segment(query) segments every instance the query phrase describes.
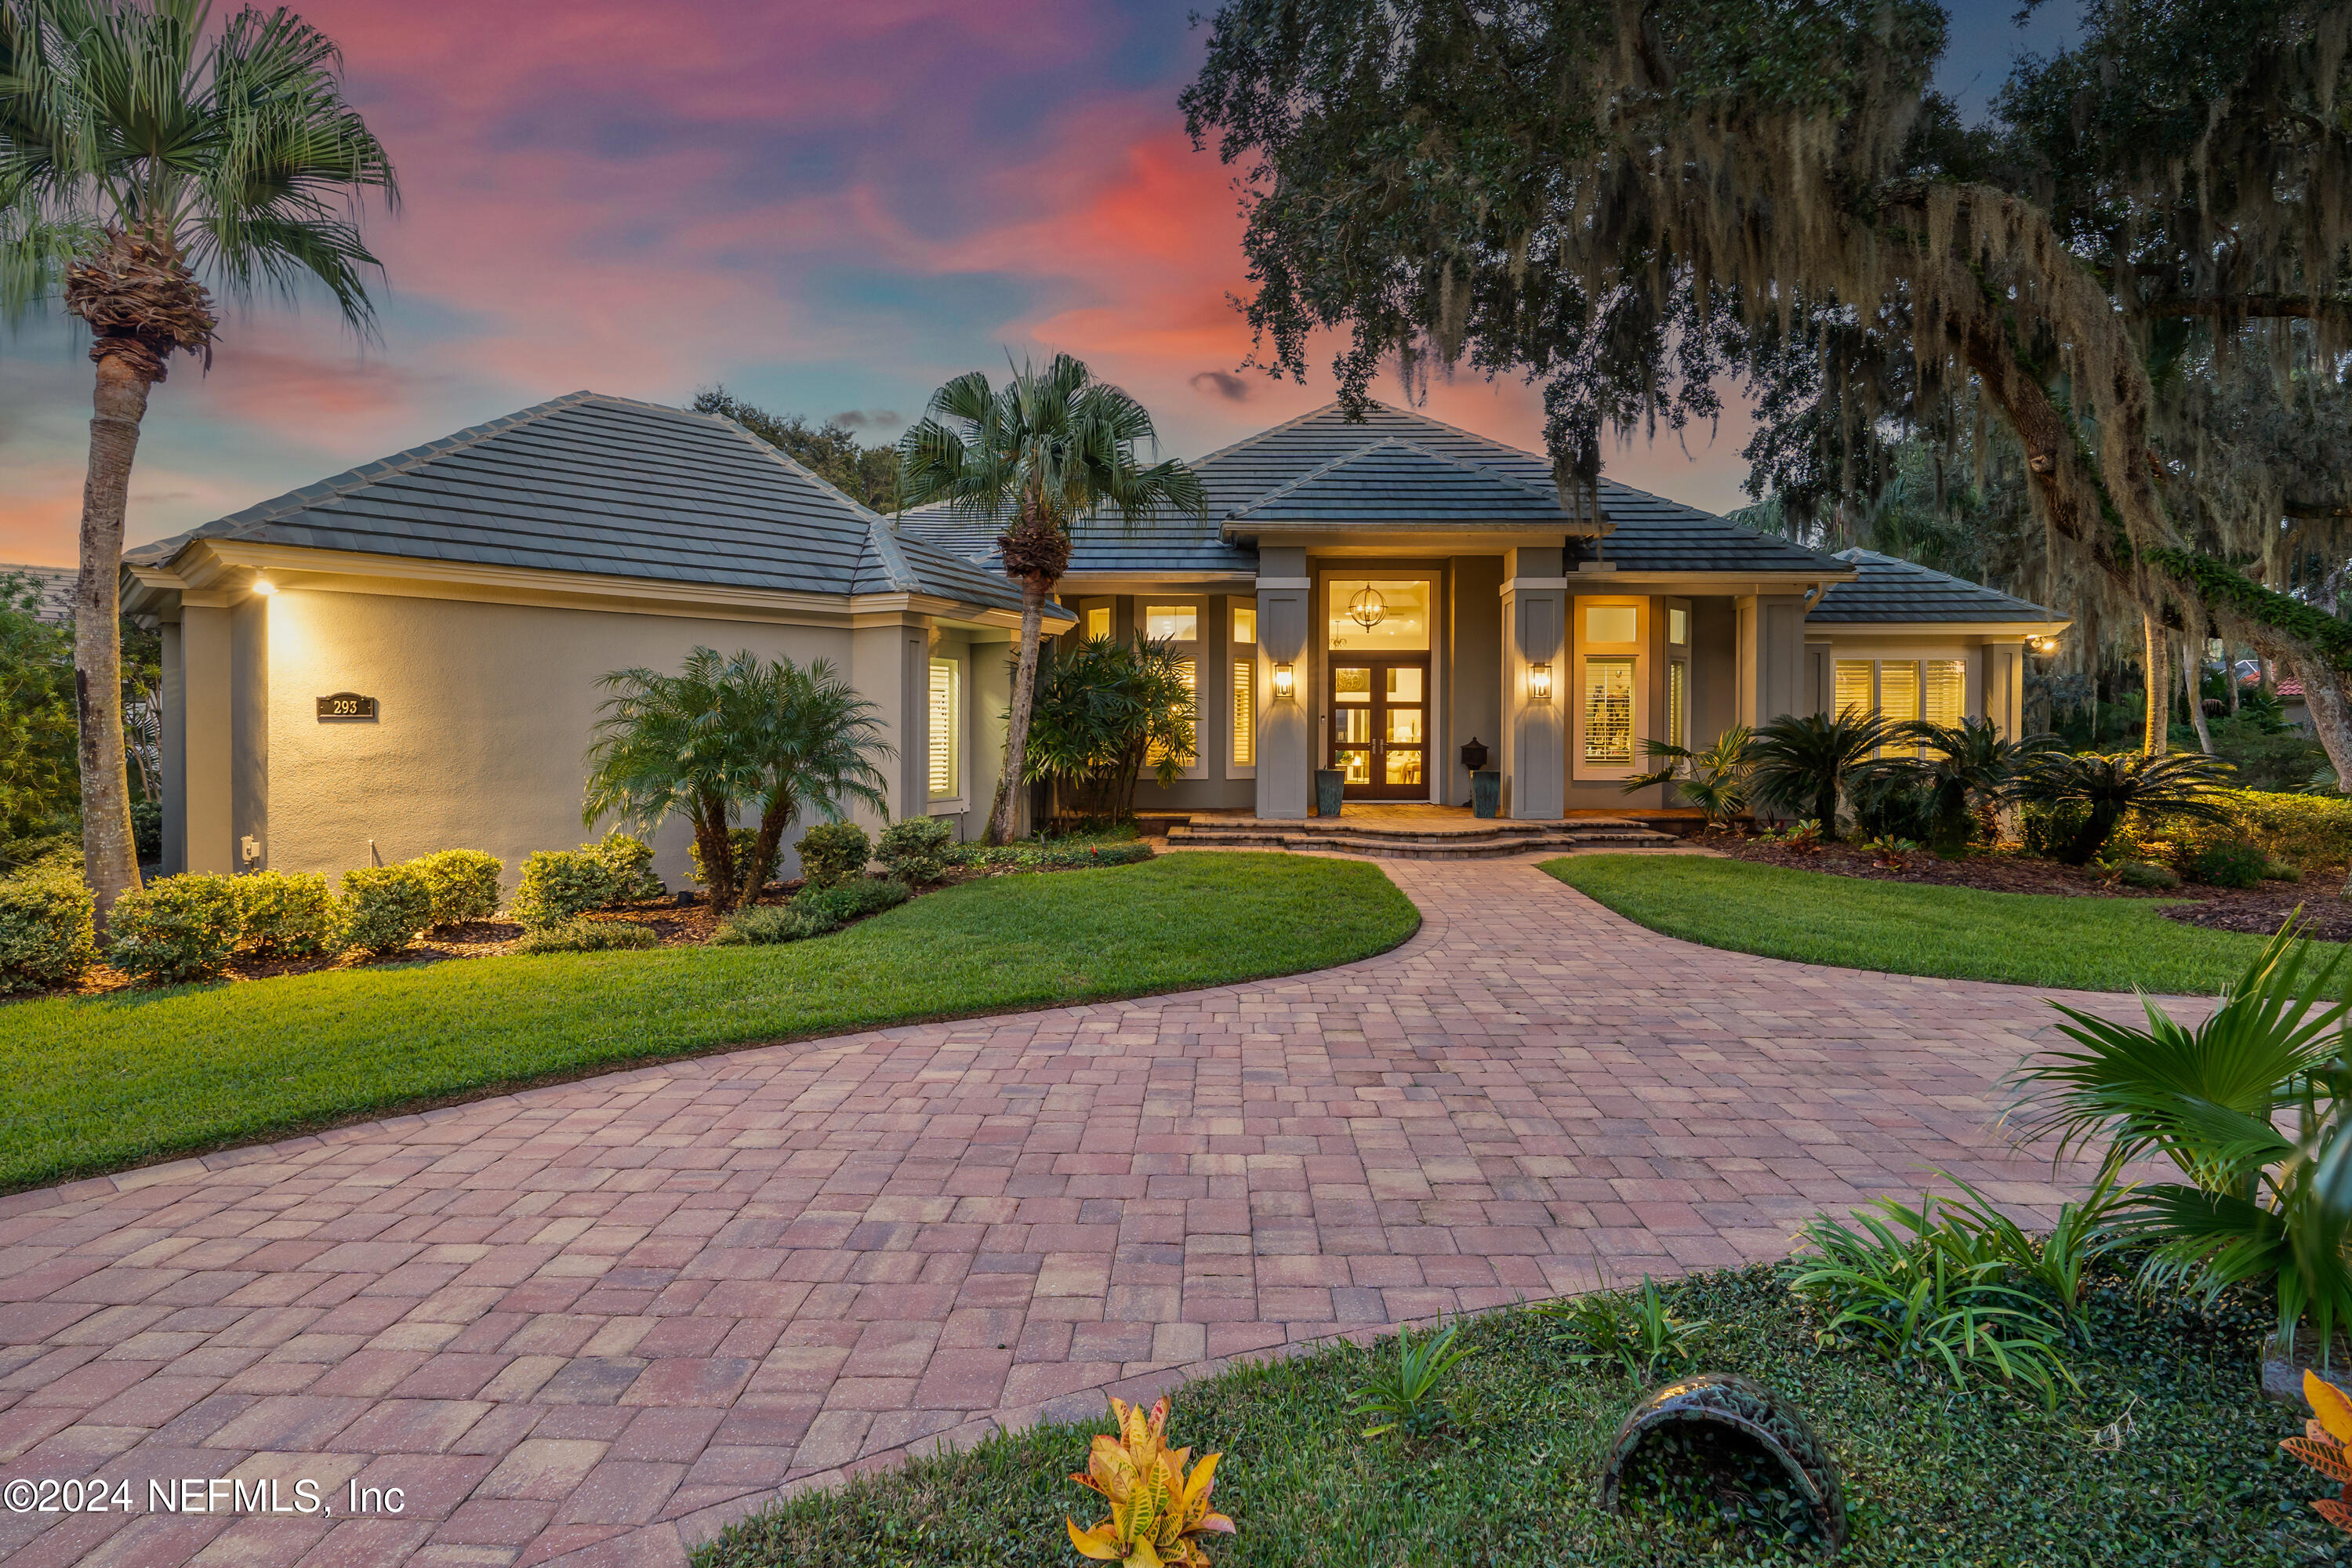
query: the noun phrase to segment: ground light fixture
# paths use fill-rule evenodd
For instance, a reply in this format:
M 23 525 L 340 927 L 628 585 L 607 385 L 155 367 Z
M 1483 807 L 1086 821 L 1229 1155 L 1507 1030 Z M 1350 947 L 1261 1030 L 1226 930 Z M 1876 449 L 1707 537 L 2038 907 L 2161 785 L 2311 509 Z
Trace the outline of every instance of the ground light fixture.
M 1529 665 L 1528 680 L 1528 693 L 1531 701 L 1547 704 L 1551 699 L 1552 680 L 1551 666 L 1547 662 L 1539 662 Z
M 1293 665 L 1288 662 L 1279 662 L 1275 665 L 1273 678 L 1274 695 L 1280 700 L 1287 700 L 1292 697 L 1294 689 L 1294 679 Z

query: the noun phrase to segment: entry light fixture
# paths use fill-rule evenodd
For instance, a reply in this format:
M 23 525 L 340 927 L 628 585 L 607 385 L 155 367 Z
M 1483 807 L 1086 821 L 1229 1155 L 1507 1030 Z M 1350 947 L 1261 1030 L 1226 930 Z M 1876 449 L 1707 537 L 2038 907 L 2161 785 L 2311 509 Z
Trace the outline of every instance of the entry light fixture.
M 1293 665 L 1288 662 L 1277 662 L 1274 668 L 1273 679 L 1274 695 L 1280 700 L 1287 700 L 1292 697 L 1294 689 L 1294 675 Z
M 1531 701 L 1547 704 L 1551 699 L 1552 680 L 1551 666 L 1547 661 L 1530 664 L 1528 671 L 1528 694 Z
M 267 576 L 257 574 L 250 584 L 251 592 L 266 596 L 274 595 L 279 590 Z
M 1368 584 L 1350 598 L 1349 608 L 1349 618 L 1366 630 L 1371 630 L 1386 617 L 1385 597 Z

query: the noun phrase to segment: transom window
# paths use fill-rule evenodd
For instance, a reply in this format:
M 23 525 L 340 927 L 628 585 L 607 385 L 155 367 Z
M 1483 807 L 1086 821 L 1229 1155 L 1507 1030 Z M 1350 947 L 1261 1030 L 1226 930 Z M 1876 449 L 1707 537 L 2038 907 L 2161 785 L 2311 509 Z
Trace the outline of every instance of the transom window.
M 1427 651 L 1431 647 L 1432 584 L 1429 580 L 1359 579 L 1334 577 L 1327 580 L 1329 649 L 1361 653 Z
M 1145 635 L 1149 639 L 1189 642 L 1198 640 L 1198 607 L 1192 605 L 1148 605 L 1145 611 Z

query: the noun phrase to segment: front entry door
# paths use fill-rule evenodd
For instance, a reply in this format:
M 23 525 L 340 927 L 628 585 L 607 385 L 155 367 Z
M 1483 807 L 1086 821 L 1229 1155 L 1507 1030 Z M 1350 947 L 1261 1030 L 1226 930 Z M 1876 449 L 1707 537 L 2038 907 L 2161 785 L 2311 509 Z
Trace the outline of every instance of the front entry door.
M 1428 655 L 1355 656 L 1335 653 L 1330 656 L 1329 720 L 1331 767 L 1345 770 L 1344 798 L 1367 800 L 1425 800 L 1430 797 L 1426 769 Z

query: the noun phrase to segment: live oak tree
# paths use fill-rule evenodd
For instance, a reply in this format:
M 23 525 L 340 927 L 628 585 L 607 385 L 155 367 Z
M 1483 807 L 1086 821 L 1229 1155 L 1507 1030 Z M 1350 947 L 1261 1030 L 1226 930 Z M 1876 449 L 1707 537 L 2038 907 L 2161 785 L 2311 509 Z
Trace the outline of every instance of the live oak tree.
M 1412 388 L 1435 365 L 1524 375 L 1543 384 L 1549 442 L 1564 492 L 1595 481 L 1604 433 L 1673 430 L 1719 413 L 1719 387 L 1745 377 L 1765 426 L 1749 455 L 1785 502 L 1799 509 L 1874 490 L 1895 445 L 1996 423 L 2019 449 L 2036 511 L 2060 549 L 2147 617 L 2151 750 L 2160 745 L 2169 659 L 2157 645 L 2165 627 L 2252 647 L 2302 677 L 2324 745 L 2352 781 L 2352 627 L 2285 589 L 2311 552 L 2339 557 L 2352 499 L 2346 350 L 2352 347 L 2352 94 L 2347 78 L 2352 5 L 2314 0 L 2087 0 L 2079 46 L 2013 73 L 1992 126 L 1971 130 L 1928 88 L 1948 18 L 1930 0 L 1541 0 L 1495 7 L 1439 0 L 1233 0 L 1215 16 L 1203 68 L 1183 99 L 1192 135 L 1242 168 L 1260 364 L 1300 375 L 1311 333 L 1339 329 L 1342 397 L 1358 402 L 1391 362 Z
M 957 377 L 936 391 L 922 419 L 900 438 L 902 500 L 908 507 L 939 503 L 958 514 L 1004 525 L 997 542 L 1004 571 L 1022 589 L 1022 616 L 1004 760 L 987 828 L 987 842 L 1003 843 L 1013 835 L 1017 781 L 1023 780 L 1040 651 L 1043 605 L 1068 567 L 1074 527 L 1108 513 L 1129 525 L 1168 511 L 1200 516 L 1204 503 L 1201 479 L 1173 458 L 1146 466 L 1139 454 L 1157 443 L 1150 412 L 1121 388 L 1095 379 L 1085 363 L 1061 353 L 1042 369 L 1024 363 L 999 387 L 980 371 Z
M 100 922 L 119 894 L 138 885 L 120 701 L 119 575 L 128 482 L 149 395 L 177 353 L 209 361 L 219 327 L 206 278 L 233 296 L 289 295 L 305 284 L 321 284 L 349 324 L 365 331 L 374 319 L 364 277 L 377 267 L 352 218 L 368 192 L 396 200 L 394 169 L 382 146 L 341 95 L 340 55 L 326 37 L 287 11 L 240 10 L 215 31 L 205 0 L 0 0 L 0 306 L 17 322 L 51 298 L 90 328 L 96 382 L 73 616 L 84 860 Z

